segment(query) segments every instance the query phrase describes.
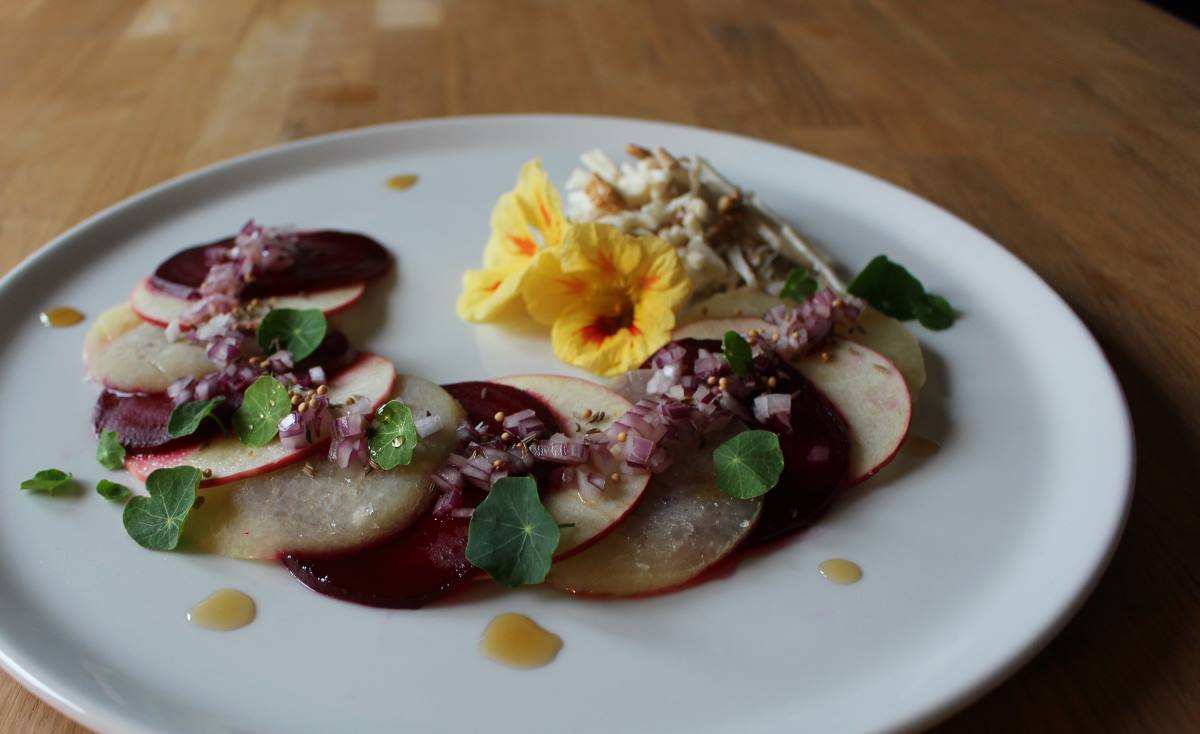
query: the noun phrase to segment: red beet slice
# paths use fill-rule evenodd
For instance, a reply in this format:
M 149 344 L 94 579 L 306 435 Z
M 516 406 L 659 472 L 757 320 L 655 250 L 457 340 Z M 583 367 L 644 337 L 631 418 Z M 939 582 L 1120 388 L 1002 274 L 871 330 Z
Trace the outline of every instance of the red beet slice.
M 427 515 L 398 538 L 370 548 L 325 557 L 284 554 L 282 561 L 295 577 L 311 589 L 329 596 L 370 606 L 392 608 L 415 609 L 474 578 L 476 570 L 465 558 L 469 519 Z
M 242 294 L 245 299 L 314 291 L 350 285 L 375 278 L 385 273 L 393 261 L 387 250 L 375 240 L 362 234 L 330 230 L 297 232 L 297 250 L 293 267 L 279 273 L 264 273 L 246 287 Z M 233 244 L 233 237 L 210 243 L 197 245 L 181 251 L 163 262 L 154 272 L 151 281 L 156 288 L 166 293 L 182 298 L 191 296 L 207 276 L 209 268 L 204 252 L 211 247 L 227 247 Z
M 778 485 L 766 495 L 762 514 L 746 542 L 751 545 L 762 543 L 809 526 L 818 519 L 838 491 L 847 484 L 851 449 L 847 424 L 834 406 L 814 384 L 785 362 L 776 359 L 769 367 L 779 380 L 776 391 L 792 393 L 791 432 L 776 424 L 761 426 L 778 433 L 785 460 L 784 473 Z M 682 362 L 685 372 L 690 371 L 700 348 L 720 353 L 723 344 L 717 340 L 687 338 L 675 341 L 687 350 Z
M 104 390 L 99 397 L 93 412 L 93 424 L 97 434 L 107 430 L 115 431 L 123 447 L 131 451 L 139 452 L 167 447 L 173 440 L 167 433 L 167 423 L 174 406 L 172 400 L 164 394 L 122 394 L 109 390 Z M 206 433 L 211 427 L 204 423 L 198 433 Z
M 284 565 L 303 583 L 317 592 L 341 599 L 371 606 L 414 609 L 476 578 L 478 572 L 465 558 L 469 519 L 427 514 L 412 527 L 391 539 L 367 548 L 327 555 L 285 553 L 282 558 Z M 549 407 L 525 391 L 504 385 L 484 382 L 465 382 L 442 386 L 463 406 L 471 425 L 485 421 L 494 432 L 501 428 L 494 417 L 497 412 L 510 414 L 532 408 L 550 431 L 556 430 L 558 421 Z M 472 508 L 482 502 L 485 493 L 469 489 L 465 492 L 464 505 Z

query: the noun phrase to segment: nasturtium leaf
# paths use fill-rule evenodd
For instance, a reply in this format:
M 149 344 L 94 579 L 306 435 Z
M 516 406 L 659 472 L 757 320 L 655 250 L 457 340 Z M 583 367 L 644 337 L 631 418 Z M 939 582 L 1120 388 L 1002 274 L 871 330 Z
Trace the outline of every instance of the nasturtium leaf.
M 242 404 L 235 413 L 233 419 L 235 433 L 242 442 L 251 446 L 264 446 L 277 436 L 279 421 L 291 411 L 292 407 L 287 389 L 276 379 L 268 375 L 263 375 L 247 388 L 244 394 Z
M 257 342 L 263 350 L 269 353 L 279 349 L 287 349 L 295 360 L 302 360 L 316 350 L 324 338 L 327 330 L 327 323 L 324 315 L 320 309 L 273 309 L 261 320 L 257 333 Z
M 72 481 L 72 474 L 56 469 L 46 469 L 36 472 L 34 476 L 21 482 L 20 486 L 21 490 L 52 493 L 67 486 Z
M 419 438 L 410 407 L 397 400 L 391 400 L 377 411 L 371 426 L 368 437 L 368 446 L 372 461 L 382 469 L 387 470 L 410 463 Z
M 870 261 L 849 286 L 850 293 L 866 300 L 877 309 L 887 315 L 902 321 L 916 318 L 927 328 L 938 330 L 947 328 L 954 322 L 954 312 L 945 298 L 927 293 L 921 282 L 902 266 L 889 260 L 886 256 L 880 255 Z
M 743 376 L 750 374 L 753 362 L 750 346 L 742 336 L 734 331 L 730 330 L 725 333 L 723 340 L 723 352 L 734 374 Z
M 466 556 L 469 562 L 488 573 L 498 583 L 510 587 L 541 583 L 550 569 L 552 558 L 560 539 L 560 529 L 541 503 L 535 481 L 529 477 L 505 477 L 496 482 L 482 503 L 476 507 L 469 524 Z
M 126 454 L 125 450 L 116 432 L 111 430 L 105 430 L 100 433 L 96 454 L 97 461 L 104 467 L 111 470 L 118 470 L 123 468 Z
M 954 311 L 946 299 L 934 294 L 927 294 L 925 301 L 916 307 L 916 315 L 920 323 L 927 328 L 933 330 L 943 330 L 948 328 L 954 323 L 955 317 Z
M 106 499 L 113 501 L 123 501 L 131 495 L 131 491 L 127 486 L 105 479 L 100 479 L 96 486 L 96 490 L 98 494 Z
M 781 298 L 789 299 L 798 302 L 803 302 L 816 293 L 819 287 L 819 283 L 813 275 L 803 268 L 794 268 L 789 274 L 783 287 L 779 294 Z
M 924 300 L 925 292 L 922 284 L 903 267 L 891 261 L 885 255 L 879 255 L 870 261 L 849 286 L 850 293 L 866 300 L 886 315 L 901 320 L 910 320 L 914 318 L 917 304 Z
M 174 550 L 178 544 L 182 528 L 196 500 L 196 491 L 201 479 L 201 472 L 194 467 L 182 466 L 154 470 L 145 481 L 149 496 L 133 496 L 124 507 L 123 522 L 130 537 L 141 546 L 153 550 Z
M 168 422 L 168 433 L 171 437 L 176 438 L 189 435 L 195 432 L 206 417 L 210 417 L 220 425 L 220 421 L 213 413 L 214 409 L 226 400 L 223 396 L 218 396 L 205 400 L 191 401 L 180 404 L 173 409 Z
M 784 460 L 778 436 L 773 432 L 765 430 L 747 430 L 729 439 L 715 450 L 713 455 L 718 488 L 727 495 L 740 499 L 751 499 L 766 493 L 777 484 L 784 468 Z

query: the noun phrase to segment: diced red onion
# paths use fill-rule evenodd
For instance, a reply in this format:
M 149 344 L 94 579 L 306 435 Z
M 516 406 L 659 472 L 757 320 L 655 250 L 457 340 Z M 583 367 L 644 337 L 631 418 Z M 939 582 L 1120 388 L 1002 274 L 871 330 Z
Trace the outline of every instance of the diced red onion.
M 790 394 L 784 393 L 767 393 L 755 397 L 753 404 L 753 416 L 758 422 L 765 424 L 773 420 L 777 422 L 790 431 L 790 418 L 792 398 Z
M 423 439 L 442 430 L 444 423 L 442 416 L 438 415 L 427 415 L 415 419 L 414 423 L 418 436 Z

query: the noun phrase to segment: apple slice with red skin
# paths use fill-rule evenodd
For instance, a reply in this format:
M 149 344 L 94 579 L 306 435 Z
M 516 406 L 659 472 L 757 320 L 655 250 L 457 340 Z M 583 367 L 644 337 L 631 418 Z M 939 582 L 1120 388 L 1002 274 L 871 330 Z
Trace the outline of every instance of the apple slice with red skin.
M 108 308 L 97 318 L 85 337 L 83 358 L 88 378 L 111 389 L 129 392 L 164 392 L 171 383 L 185 377 L 199 377 L 216 370 L 216 366 L 207 358 L 203 347 L 184 341 L 168 342 L 162 329 L 147 323 L 137 316 L 127 303 Z
M 366 282 L 361 282 L 348 285 L 303 293 L 273 296 L 269 298 L 270 308 L 319 309 L 329 316 L 350 308 L 362 297 L 366 289 Z M 192 301 L 164 291 L 154 285 L 153 278 L 144 278 L 135 288 L 131 296 L 131 308 L 142 320 L 160 327 L 166 327 L 170 321 L 175 320 Z
M 313 460 L 311 471 L 299 463 L 249 479 L 200 490 L 203 501 L 190 515 L 183 534 L 189 548 L 241 558 L 275 559 L 285 552 L 330 553 L 364 547 L 409 528 L 426 511 L 437 494 L 431 478 L 457 443 L 455 429 L 465 416 L 457 401 L 434 383 L 412 376 L 399 376 L 393 397 L 408 406 L 415 416 L 435 415 L 441 417 L 443 429 L 420 440 L 410 463 L 388 471 L 370 470 L 358 463 L 342 469 L 335 462 Z
M 750 535 L 764 507 L 761 498 L 745 500 L 728 497 L 717 488 L 712 449 L 745 428 L 737 424 L 709 437 L 701 444 L 672 447 L 672 464 L 662 473 L 654 477 L 643 501 L 601 541 L 579 554 L 554 564 L 546 580 L 550 586 L 576 594 L 608 596 L 646 595 L 678 588 L 697 578 L 736 549 Z
M 261 447 L 251 447 L 241 443 L 235 436 L 221 436 L 216 439 L 183 446 L 166 452 L 135 454 L 126 457 L 126 469 L 142 482 L 155 469 L 186 465 L 211 473 L 203 482 L 203 486 L 212 486 L 235 481 L 278 469 L 298 461 L 323 448 L 323 441 L 300 449 L 285 449 L 278 440 Z M 377 355 L 362 353 L 357 360 L 330 379 L 328 396 L 332 403 L 341 403 L 351 396 L 368 401 L 374 408 L 378 408 L 392 395 L 397 374 L 391 362 Z
M 587 501 L 576 491 L 557 491 L 546 493 L 543 499 L 545 507 L 558 524 L 571 526 L 562 528 L 555 559 L 566 558 L 596 542 L 619 523 L 634 508 L 645 491 L 650 480 L 649 475 L 622 475 L 619 482 L 608 481 L 600 497 L 593 501 Z M 617 393 L 599 384 L 578 378 L 554 375 L 536 374 L 505 377 L 491 381 L 523 390 L 545 403 L 557 416 L 560 431 L 571 437 L 580 437 L 589 430 L 605 430 L 632 407 L 632 403 Z M 593 418 L 587 421 L 579 417 L 588 409 Z
M 793 365 L 818 388 L 836 407 L 849 425 L 851 446 L 850 483 L 855 485 L 874 475 L 894 458 L 907 435 L 912 415 L 912 401 L 904 377 L 889 359 L 861 344 L 838 340 L 822 351 L 830 358 L 827 362 L 815 354 L 796 360 Z M 720 339 L 729 330 L 744 334 L 754 328 L 768 337 L 775 329 L 760 319 L 711 319 L 692 323 L 675 331 L 673 338 Z

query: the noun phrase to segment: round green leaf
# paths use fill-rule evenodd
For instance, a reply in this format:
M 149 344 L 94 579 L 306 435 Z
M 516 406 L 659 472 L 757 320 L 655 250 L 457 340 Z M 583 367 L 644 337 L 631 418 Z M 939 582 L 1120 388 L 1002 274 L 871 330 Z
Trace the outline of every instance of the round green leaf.
M 201 479 L 201 472 L 190 465 L 164 469 L 157 469 L 147 478 L 146 486 L 150 496 L 139 496 L 131 498 L 125 506 L 123 513 L 123 523 L 130 537 L 141 546 L 154 550 L 172 550 L 176 548 L 184 524 L 196 500 L 196 490 Z
M 186 402 L 177 406 L 173 409 L 168 422 L 168 434 L 174 438 L 190 435 L 197 430 L 204 418 L 211 416 L 214 421 L 219 420 L 213 415 L 213 410 L 225 400 L 224 396 L 217 396 L 207 400 Z
M 278 422 L 291 411 L 292 407 L 287 389 L 276 379 L 267 375 L 260 377 L 245 390 L 242 404 L 235 413 L 233 421 L 235 433 L 243 443 L 252 446 L 264 446 L 276 437 L 278 430 Z
M 559 527 L 541 503 L 535 481 L 528 477 L 506 477 L 495 482 L 486 498 L 475 510 L 470 522 L 466 555 L 469 562 L 486 572 L 500 584 L 511 587 L 542 582 L 550 569 L 553 555 L 560 540 Z
M 714 460 L 718 489 L 732 497 L 742 499 L 752 499 L 765 493 L 777 484 L 784 468 L 784 461 L 778 437 L 774 432 L 763 430 L 747 430 L 728 440 L 714 451 Z
M 412 460 L 413 454 L 419 440 L 411 410 L 408 406 L 397 400 L 391 400 L 380 408 L 375 415 L 368 437 L 368 446 L 372 461 L 382 469 L 389 470 L 401 465 L 408 465 Z
M 273 309 L 260 322 L 257 334 L 257 342 L 263 350 L 269 353 L 281 348 L 288 350 L 296 361 L 302 360 L 316 350 L 324 338 L 327 330 L 327 323 L 321 309 Z

